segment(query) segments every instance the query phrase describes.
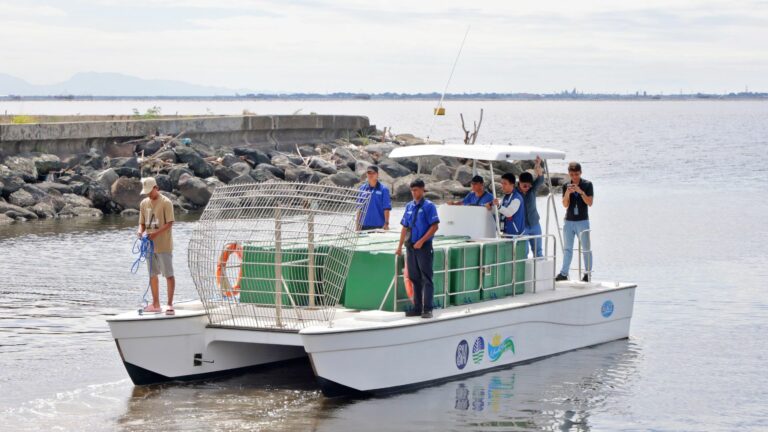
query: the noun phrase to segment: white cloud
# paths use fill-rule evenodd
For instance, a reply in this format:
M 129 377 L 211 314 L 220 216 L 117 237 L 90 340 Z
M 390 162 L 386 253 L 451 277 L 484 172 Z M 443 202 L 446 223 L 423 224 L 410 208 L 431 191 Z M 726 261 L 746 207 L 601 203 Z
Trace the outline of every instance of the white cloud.
M 53 17 L 62 17 L 67 15 L 62 9 L 55 7 L 46 5 L 38 6 L 28 5 L 16 3 L 0 2 L 0 16 L 4 20 L 18 18 L 30 18 Z

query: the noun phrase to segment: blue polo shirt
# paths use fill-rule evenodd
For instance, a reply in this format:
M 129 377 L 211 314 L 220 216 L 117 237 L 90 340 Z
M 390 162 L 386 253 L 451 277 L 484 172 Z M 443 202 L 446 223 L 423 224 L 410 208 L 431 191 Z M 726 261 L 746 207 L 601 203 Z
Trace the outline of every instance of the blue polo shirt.
M 406 205 L 405 212 L 401 220 L 401 225 L 407 228 L 411 228 L 411 242 L 415 243 L 424 236 L 432 225 L 439 222 L 439 219 L 436 207 L 430 200 L 423 198 L 421 203 L 417 203 L 413 200 Z M 414 219 L 414 212 L 418 208 L 413 226 L 411 227 L 411 223 Z M 432 239 L 431 237 L 424 245 L 432 245 Z
M 384 211 L 392 209 L 391 202 L 390 193 L 387 187 L 380 182 L 377 182 L 376 187 L 371 187 L 367 181 L 358 190 L 368 192 L 371 194 L 368 208 L 361 226 L 365 228 L 379 228 L 385 225 Z
M 463 205 L 468 206 L 482 206 L 493 201 L 493 196 L 489 192 L 485 191 L 479 198 L 474 192 L 470 192 L 463 200 Z

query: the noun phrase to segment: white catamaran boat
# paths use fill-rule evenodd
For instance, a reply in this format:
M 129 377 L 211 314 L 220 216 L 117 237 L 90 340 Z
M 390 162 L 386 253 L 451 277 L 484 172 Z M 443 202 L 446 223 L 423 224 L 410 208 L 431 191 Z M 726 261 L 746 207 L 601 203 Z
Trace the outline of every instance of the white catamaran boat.
M 439 206 L 440 228 L 434 240 L 435 318 L 406 317 L 404 313 L 412 306 L 405 287 L 403 257 L 395 255 L 400 228 L 390 232 L 357 232 L 357 220 L 367 207 L 369 196 L 357 189 L 283 182 L 223 186 L 216 189 L 197 225 L 188 247 L 188 265 L 201 300 L 177 304 L 175 316 L 141 315 L 134 310 L 107 320 L 128 373 L 136 385 L 203 378 L 307 356 L 324 393 L 329 396 L 360 392 L 388 392 L 508 366 L 628 337 L 636 285 L 625 282 L 554 282 L 560 232 L 539 236 L 545 245 L 545 257 L 528 258 L 525 244 L 531 237 L 504 238 L 499 232 L 494 214 L 482 207 Z M 392 150 L 391 158 L 447 157 L 482 161 L 564 159 L 565 153 L 550 149 L 518 146 L 445 144 L 412 146 Z M 551 192 L 547 200 L 546 225 L 548 232 L 550 213 L 557 219 L 555 199 Z M 552 191 L 548 170 L 545 180 Z

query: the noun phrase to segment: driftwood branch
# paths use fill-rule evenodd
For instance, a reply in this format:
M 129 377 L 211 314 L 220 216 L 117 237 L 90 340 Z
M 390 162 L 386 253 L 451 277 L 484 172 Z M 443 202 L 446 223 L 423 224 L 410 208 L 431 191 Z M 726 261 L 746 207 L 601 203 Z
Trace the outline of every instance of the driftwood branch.
M 480 128 L 482 124 L 483 116 L 484 111 L 481 108 L 479 121 L 473 122 L 473 133 L 466 129 L 463 113 L 460 113 L 461 123 L 462 129 L 464 133 L 464 144 L 475 144 Z

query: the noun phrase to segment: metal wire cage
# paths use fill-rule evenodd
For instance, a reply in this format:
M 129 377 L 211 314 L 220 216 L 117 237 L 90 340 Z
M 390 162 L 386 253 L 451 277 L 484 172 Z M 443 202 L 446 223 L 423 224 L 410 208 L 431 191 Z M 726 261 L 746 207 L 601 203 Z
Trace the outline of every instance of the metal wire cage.
M 320 324 L 331 321 L 341 296 L 358 237 L 357 223 L 365 214 L 370 198 L 369 192 L 334 186 L 276 181 L 272 182 L 217 186 L 195 229 L 188 246 L 188 262 L 193 280 L 212 326 L 279 329 L 296 331 L 307 326 Z

